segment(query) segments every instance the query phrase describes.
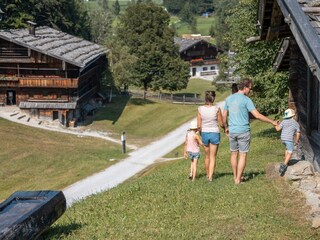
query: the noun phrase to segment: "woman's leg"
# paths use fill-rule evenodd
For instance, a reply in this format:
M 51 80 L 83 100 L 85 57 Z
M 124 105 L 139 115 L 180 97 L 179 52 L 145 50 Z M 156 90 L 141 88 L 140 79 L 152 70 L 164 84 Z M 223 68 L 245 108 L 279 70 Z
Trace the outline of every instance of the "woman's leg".
M 210 144 L 209 149 L 210 149 L 209 152 L 209 160 L 210 158 L 209 165 L 209 181 L 212 181 L 213 175 L 215 170 L 216 162 L 216 157 L 219 145 L 215 144 Z
M 207 178 L 209 178 L 209 171 L 210 155 L 210 150 L 209 146 L 204 146 L 205 156 L 205 161 L 204 159 L 205 165 L 205 167 Z

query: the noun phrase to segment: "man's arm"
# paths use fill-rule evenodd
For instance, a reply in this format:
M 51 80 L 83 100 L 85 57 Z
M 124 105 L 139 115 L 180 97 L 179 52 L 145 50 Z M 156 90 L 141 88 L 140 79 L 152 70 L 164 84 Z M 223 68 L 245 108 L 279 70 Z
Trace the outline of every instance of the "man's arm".
M 277 123 L 277 121 L 272 120 L 258 112 L 255 108 L 254 110 L 251 111 L 252 115 L 257 119 L 261 121 L 269 123 L 275 126 L 279 125 Z
M 222 116 L 223 120 L 223 124 L 225 128 L 225 133 L 228 134 L 229 134 L 229 130 L 227 122 L 228 112 L 228 111 L 224 109 L 223 112 Z
M 225 129 L 227 125 L 225 124 L 224 124 L 222 115 L 220 107 L 217 112 L 217 119 L 218 123 L 221 128 Z

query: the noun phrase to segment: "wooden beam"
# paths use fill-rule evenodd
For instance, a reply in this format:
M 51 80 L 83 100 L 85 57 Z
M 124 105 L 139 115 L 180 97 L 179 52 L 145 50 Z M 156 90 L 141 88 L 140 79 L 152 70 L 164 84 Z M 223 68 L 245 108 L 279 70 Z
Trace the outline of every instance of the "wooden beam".
M 302 7 L 302 10 L 306 13 L 320 13 L 320 7 Z

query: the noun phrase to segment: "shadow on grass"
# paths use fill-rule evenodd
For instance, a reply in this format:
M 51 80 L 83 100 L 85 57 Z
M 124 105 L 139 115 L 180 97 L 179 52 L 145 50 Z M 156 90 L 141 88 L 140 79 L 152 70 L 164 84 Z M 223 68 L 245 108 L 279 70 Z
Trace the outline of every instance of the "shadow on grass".
M 133 105 L 139 105 L 141 106 L 149 104 L 153 104 L 156 102 L 147 99 L 133 98 L 131 98 L 130 103 Z
M 258 133 L 251 134 L 251 136 L 252 138 L 257 137 L 267 137 L 274 138 L 279 137 L 280 133 L 275 130 L 274 128 L 269 128 L 271 129 L 266 129 L 262 131 L 256 132 Z
M 72 232 L 77 230 L 81 228 L 83 226 L 80 224 L 76 223 L 72 223 L 67 225 L 62 225 L 51 227 L 50 227 L 48 231 L 41 235 L 40 239 L 60 239 L 64 236 L 67 236 L 71 234 Z
M 243 174 L 243 181 L 248 181 L 260 175 L 265 175 L 265 171 L 245 171 Z M 221 177 L 229 176 L 233 176 L 233 173 L 231 172 L 216 172 L 214 175 L 214 179 L 217 179 Z M 198 176 L 198 178 L 202 178 L 206 177 L 206 173 L 200 173 Z
M 114 124 L 118 121 L 122 114 L 125 108 L 128 104 L 129 102 L 132 106 L 133 105 L 141 106 L 149 104 L 154 104 L 154 102 L 148 99 L 132 98 L 129 96 L 119 96 L 121 97 L 117 97 L 113 98 L 112 102 L 105 105 L 105 107 L 100 109 L 93 117 L 89 118 L 87 118 L 85 122 L 81 125 L 89 125 L 94 121 L 100 121 L 107 120 L 112 121 L 112 124 Z

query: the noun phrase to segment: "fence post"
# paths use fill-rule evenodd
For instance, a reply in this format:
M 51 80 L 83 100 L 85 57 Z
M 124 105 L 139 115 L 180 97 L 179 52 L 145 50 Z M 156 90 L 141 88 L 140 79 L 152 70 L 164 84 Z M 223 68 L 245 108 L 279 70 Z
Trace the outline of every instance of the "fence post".
M 185 95 L 183 95 L 183 102 L 185 105 Z
M 122 148 L 122 152 L 123 154 L 126 153 L 126 140 L 125 131 L 123 131 L 121 136 Z
M 197 94 L 196 93 L 194 94 L 195 104 L 197 104 Z
M 173 102 L 173 94 L 171 92 L 171 102 Z

